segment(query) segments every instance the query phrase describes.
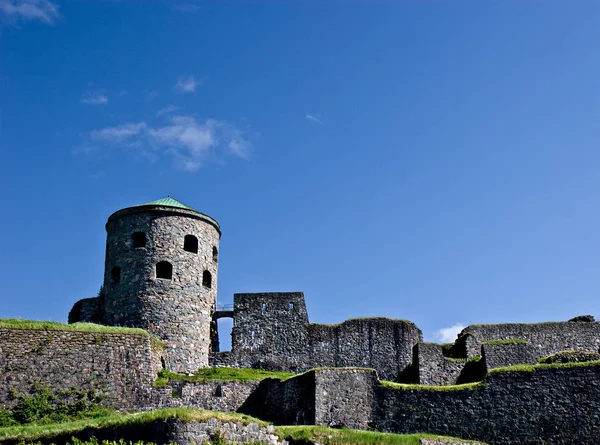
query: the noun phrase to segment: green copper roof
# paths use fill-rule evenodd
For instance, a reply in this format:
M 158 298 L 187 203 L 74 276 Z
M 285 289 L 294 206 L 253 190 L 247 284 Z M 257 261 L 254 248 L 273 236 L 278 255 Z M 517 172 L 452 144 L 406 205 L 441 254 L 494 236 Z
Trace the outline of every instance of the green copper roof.
M 143 204 L 141 205 L 158 205 L 162 206 L 175 207 L 190 210 L 198 212 L 198 210 L 184 204 L 179 201 L 174 199 L 169 196 L 165 198 Z

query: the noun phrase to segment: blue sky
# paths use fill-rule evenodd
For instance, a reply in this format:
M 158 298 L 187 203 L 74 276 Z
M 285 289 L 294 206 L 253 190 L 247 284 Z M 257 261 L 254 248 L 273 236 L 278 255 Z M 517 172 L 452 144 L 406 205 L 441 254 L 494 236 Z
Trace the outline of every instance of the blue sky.
M 441 340 L 440 330 L 459 324 L 564 320 L 579 314 L 600 314 L 600 149 L 600 3 L 588 1 L 240 1 L 189 2 L 0 0 L 0 182 L 3 192 L 0 221 L 1 316 L 64 321 L 75 300 L 95 295 L 102 281 L 106 219 L 113 211 L 170 195 L 216 218 L 222 226 L 218 302 L 230 303 L 234 292 L 305 291 L 311 322 L 334 323 L 353 317 L 380 315 L 413 320 L 430 340 Z

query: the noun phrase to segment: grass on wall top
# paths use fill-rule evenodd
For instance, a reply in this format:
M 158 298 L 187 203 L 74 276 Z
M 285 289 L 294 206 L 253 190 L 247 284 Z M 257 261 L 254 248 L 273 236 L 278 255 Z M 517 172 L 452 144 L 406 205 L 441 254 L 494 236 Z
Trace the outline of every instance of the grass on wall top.
M 484 345 L 502 345 L 523 344 L 527 344 L 527 341 L 521 338 L 508 338 L 510 339 L 495 340 L 491 340 L 481 343 Z
M 0 318 L 0 328 L 28 330 L 63 331 L 93 333 L 110 334 L 143 335 L 149 337 L 154 341 L 164 347 L 167 347 L 161 341 L 157 339 L 145 330 L 137 328 L 132 328 L 112 326 L 105 326 L 97 324 L 80 322 L 69 324 L 52 321 L 40 321 L 17 319 L 13 318 L 9 319 Z
M 246 424 L 254 422 L 262 426 L 268 425 L 268 423 L 242 414 L 200 410 L 188 408 L 169 408 L 148 412 L 135 414 L 115 415 L 107 417 L 67 423 L 39 425 L 32 425 L 4 428 L 0 428 L 0 441 L 7 440 L 22 440 L 29 443 L 59 435 L 70 434 L 76 434 L 85 429 L 94 429 L 113 428 L 122 426 L 143 425 L 175 418 L 188 422 L 204 422 L 212 418 L 216 419 L 222 422 L 239 422 Z M 313 442 L 326 443 L 333 445 L 367 445 L 371 444 L 392 445 L 418 445 L 422 438 L 452 440 L 452 438 L 425 434 L 408 434 L 408 435 L 346 429 L 333 429 L 322 426 L 281 426 L 275 428 L 275 433 L 286 440 L 292 439 L 299 440 L 306 439 Z M 464 440 L 453 439 L 462 443 L 482 443 Z
M 63 423 L 45 424 L 32 424 L 0 428 L 0 442 L 7 440 L 17 440 L 32 441 L 64 434 L 75 434 L 87 428 L 94 429 L 112 428 L 122 426 L 143 425 L 175 418 L 188 422 L 203 422 L 213 418 L 223 422 L 239 422 L 243 424 L 256 423 L 262 426 L 268 425 L 268 423 L 243 414 L 202 410 L 187 408 L 167 408 L 148 412 L 119 415 L 119 414 L 103 417 Z
M 254 381 L 260 381 L 267 378 L 275 378 L 283 380 L 295 376 L 292 373 L 268 371 L 258 369 L 244 368 L 218 367 L 214 368 L 201 368 L 192 375 L 177 374 L 167 370 L 161 370 L 155 382 L 155 387 L 165 387 L 169 380 L 192 382 L 193 383 L 207 383 L 213 381 L 237 381 L 241 382 Z

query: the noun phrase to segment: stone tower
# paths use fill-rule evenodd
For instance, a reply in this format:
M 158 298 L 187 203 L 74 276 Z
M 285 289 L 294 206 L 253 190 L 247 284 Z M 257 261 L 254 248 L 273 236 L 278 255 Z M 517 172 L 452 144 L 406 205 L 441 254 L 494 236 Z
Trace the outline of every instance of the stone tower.
M 169 197 L 141 205 L 123 209 L 111 214 L 106 224 L 107 238 L 103 294 L 99 302 L 99 318 L 103 324 L 144 328 L 159 338 L 168 345 L 168 368 L 176 372 L 192 372 L 198 368 L 208 366 L 212 314 L 215 310 L 217 289 L 218 253 L 221 232 L 218 223 L 210 217 Z

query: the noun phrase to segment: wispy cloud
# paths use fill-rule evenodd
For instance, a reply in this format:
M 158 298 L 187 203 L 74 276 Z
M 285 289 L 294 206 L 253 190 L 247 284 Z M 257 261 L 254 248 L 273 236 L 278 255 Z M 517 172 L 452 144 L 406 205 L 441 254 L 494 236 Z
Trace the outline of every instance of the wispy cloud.
M 236 157 L 247 158 L 250 150 L 250 144 L 239 129 L 230 123 L 213 119 L 200 120 L 191 115 L 178 115 L 170 118 L 167 125 L 157 126 L 152 126 L 144 121 L 127 123 L 115 126 L 94 130 L 88 135 L 91 141 L 117 147 L 138 147 L 146 157 L 154 157 L 166 154 L 174 158 L 175 166 L 180 169 L 192 172 L 197 170 L 213 155 L 220 153 L 225 153 Z
M 323 116 L 319 114 L 306 114 L 305 116 L 308 120 L 312 121 L 321 125 L 325 125 L 325 122 Z
M 191 93 L 195 92 L 197 88 L 202 82 L 194 78 L 194 76 L 190 76 L 186 77 L 182 77 L 178 78 L 175 88 L 178 91 L 184 93 Z
M 40 21 L 52 26 L 60 17 L 59 6 L 48 0 L 0 0 L 0 12 L 13 22 L 24 21 Z
M 437 340 L 442 343 L 449 343 L 455 341 L 458 335 L 466 326 L 460 323 L 457 323 L 452 326 L 445 328 L 440 329 L 434 334 Z
M 81 103 L 86 104 L 96 105 L 101 104 L 106 104 L 108 101 L 108 97 L 104 94 L 88 92 L 86 92 L 81 99 Z
M 197 12 L 200 8 L 198 5 L 190 3 L 179 3 L 173 6 L 174 9 L 181 12 Z
M 179 109 L 177 108 L 180 108 L 172 104 L 171 104 L 161 109 L 156 112 L 156 116 L 160 117 L 161 116 L 168 114 L 170 114 Z

